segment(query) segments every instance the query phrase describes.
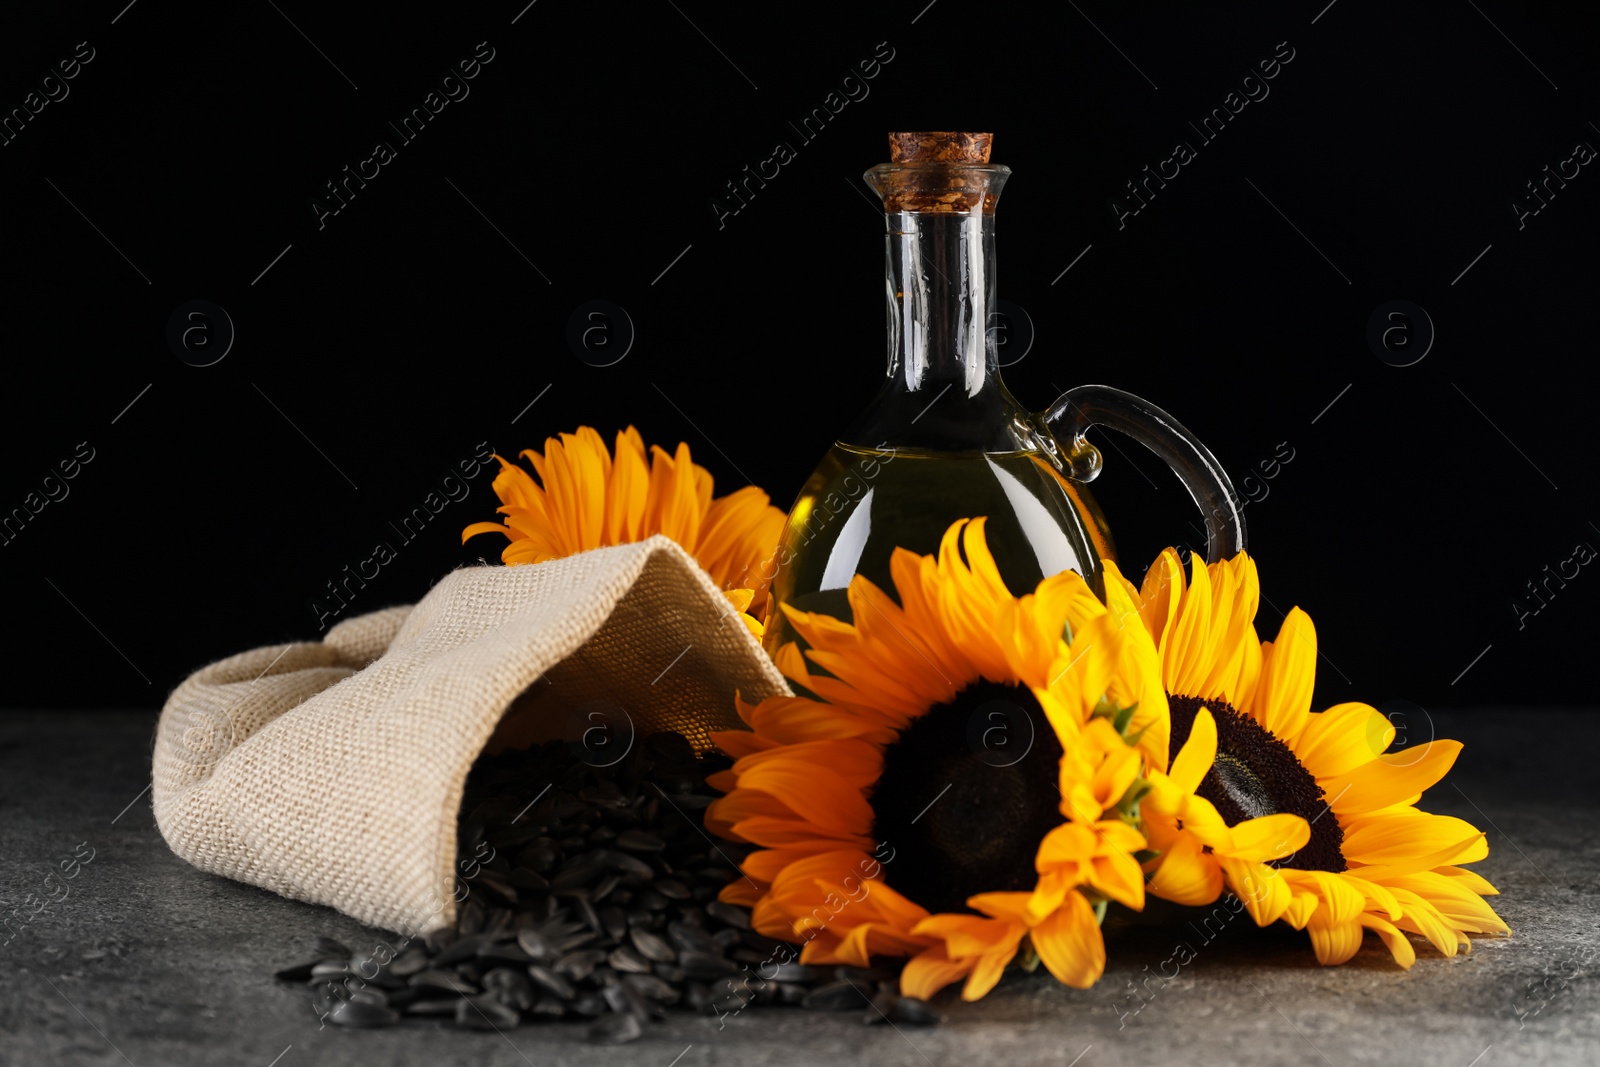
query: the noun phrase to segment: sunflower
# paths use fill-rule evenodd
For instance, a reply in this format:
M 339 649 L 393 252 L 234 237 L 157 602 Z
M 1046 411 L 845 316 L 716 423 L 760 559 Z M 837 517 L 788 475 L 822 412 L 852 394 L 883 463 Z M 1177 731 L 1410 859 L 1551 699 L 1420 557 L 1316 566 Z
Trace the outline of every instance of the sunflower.
M 679 443 L 675 456 L 656 445 L 647 452 L 639 432 L 631 426 L 617 434 L 614 459 L 600 435 L 588 426 L 546 441 L 544 452 L 522 451 L 537 477 L 497 455 L 501 468 L 492 485 L 502 504 L 503 523 L 477 522 L 463 529 L 463 542 L 477 534 L 496 533 L 509 537 L 501 559 L 507 565 L 544 562 L 599 547 L 636 542 L 660 533 L 682 545 L 722 588 L 753 634 L 762 635 L 762 626 L 756 620 L 764 610 L 773 557 L 785 517 L 761 490 L 750 485 L 723 497 L 713 498 L 713 478 L 705 468 L 693 463 L 687 443 Z
M 1150 775 L 1166 769 L 1169 727 L 1154 645 L 1139 625 L 1122 626 L 1075 572 L 1062 572 L 1019 599 L 1009 593 L 986 546 L 982 518 L 952 524 L 934 557 L 897 549 L 890 564 L 897 600 L 860 575 L 847 588 L 853 623 L 782 607 L 808 650 L 786 643 L 775 658 L 783 672 L 812 696 L 780 696 L 737 708 L 750 730 L 719 733 L 713 738 L 736 762 L 711 782 L 727 791 L 706 812 L 709 829 L 756 846 L 722 899 L 751 906 L 755 929 L 777 940 L 802 943 L 801 962 L 867 965 L 872 956 L 910 957 L 900 978 L 903 993 L 924 998 L 962 977 L 966 1000 L 984 996 L 1019 952 L 1071 986 L 1088 987 L 1100 976 L 1106 959 L 1099 923 L 1109 900 L 1140 908 L 1145 900 L 1137 806 Z M 1115 584 L 1112 605 L 1126 615 L 1138 609 Z
M 1416 960 L 1407 933 L 1422 935 L 1447 958 L 1470 948 L 1469 933 L 1510 933 L 1483 897 L 1497 892 L 1485 879 L 1459 866 L 1487 856 L 1486 835 L 1462 819 L 1419 811 L 1420 794 L 1447 774 L 1462 745 L 1442 739 L 1385 755 L 1396 733 L 1386 717 L 1365 703 L 1345 703 L 1311 712 L 1318 644 L 1311 618 L 1297 606 L 1287 614 L 1275 642 L 1259 642 L 1253 622 L 1260 596 L 1255 563 L 1245 554 L 1207 567 L 1194 560 L 1188 582 L 1176 553 L 1168 548 L 1146 576 L 1139 593 L 1117 577 L 1159 650 L 1171 717 L 1172 767 L 1156 776 L 1141 809 L 1151 847 L 1162 855 L 1149 863 L 1151 893 L 1184 904 L 1210 904 L 1227 884 L 1261 926 L 1280 919 L 1308 932 L 1320 963 L 1339 964 L 1355 955 L 1368 928 L 1378 934 L 1402 968 Z M 1241 836 L 1258 850 L 1252 862 L 1237 852 Z

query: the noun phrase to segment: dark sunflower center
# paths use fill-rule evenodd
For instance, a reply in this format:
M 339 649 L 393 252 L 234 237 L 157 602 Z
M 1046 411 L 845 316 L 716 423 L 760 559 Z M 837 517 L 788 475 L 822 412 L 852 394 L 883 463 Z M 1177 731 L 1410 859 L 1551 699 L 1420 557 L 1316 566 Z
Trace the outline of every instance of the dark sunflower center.
M 1323 790 L 1285 743 L 1225 702 L 1169 695 L 1171 722 L 1170 754 L 1175 757 L 1189 736 L 1199 707 L 1210 709 L 1217 728 L 1217 757 L 1196 793 L 1211 802 L 1229 826 L 1268 814 L 1285 813 L 1300 815 L 1310 824 L 1311 835 L 1308 844 L 1293 855 L 1270 865 L 1340 873 L 1347 868 L 1342 852 L 1343 834 L 1336 817 L 1332 816 Z
M 870 799 L 875 817 L 873 834 L 883 844 L 884 878 L 894 889 L 932 912 L 968 912 L 966 898 L 983 892 L 1031 890 L 1036 882 L 1035 858 L 1041 838 L 1061 821 L 1057 783 L 1062 749 L 1038 702 L 1027 688 L 980 681 L 915 720 L 885 752 L 883 771 Z

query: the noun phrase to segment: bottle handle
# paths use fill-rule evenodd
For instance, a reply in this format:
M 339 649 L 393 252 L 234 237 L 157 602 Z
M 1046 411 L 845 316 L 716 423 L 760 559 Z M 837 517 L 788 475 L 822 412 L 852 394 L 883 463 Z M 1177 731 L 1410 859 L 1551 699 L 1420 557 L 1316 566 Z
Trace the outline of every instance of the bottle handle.
M 1100 454 L 1083 436 L 1092 426 L 1101 425 L 1133 437 L 1160 457 L 1176 474 L 1206 519 L 1208 564 L 1231 557 L 1246 547 L 1246 532 L 1240 499 L 1222 466 L 1203 443 L 1167 412 L 1131 393 L 1103 385 L 1085 385 L 1066 391 L 1042 417 L 1046 424 L 1066 450 L 1065 460 L 1072 477 L 1082 482 L 1092 481 L 1100 472 Z

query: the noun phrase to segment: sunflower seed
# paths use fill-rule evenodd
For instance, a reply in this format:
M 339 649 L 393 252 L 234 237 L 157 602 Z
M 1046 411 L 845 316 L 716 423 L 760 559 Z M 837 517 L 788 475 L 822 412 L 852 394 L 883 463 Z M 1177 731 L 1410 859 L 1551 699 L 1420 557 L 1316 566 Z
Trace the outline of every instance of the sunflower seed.
M 587 892 L 578 891 L 573 894 L 574 907 L 586 926 L 597 935 L 604 934 L 605 930 L 600 917 Z
M 667 1005 L 676 1003 L 682 994 L 672 984 L 653 974 L 627 974 L 622 977 L 624 982 L 638 993 L 650 1000 Z
M 801 1005 L 808 993 L 808 987 L 802 984 L 780 981 L 774 981 L 768 984 L 774 992 L 774 1002 L 786 1005 Z
M 457 964 L 473 958 L 486 943 L 485 939 L 477 935 L 469 935 L 461 938 L 433 958 L 432 965 L 437 968 Z
M 725 989 L 719 992 L 714 990 L 710 1008 L 715 1014 L 737 1013 L 741 1011 L 751 1003 L 753 996 L 749 990 L 736 989 Z
M 586 945 L 595 939 L 595 932 L 588 930 L 580 929 L 575 932 L 566 935 L 559 938 L 552 943 L 553 952 L 558 956 L 574 949 Z
M 607 953 L 604 949 L 581 949 L 567 953 L 554 963 L 551 969 L 556 973 L 575 981 L 582 981 L 590 977 L 596 966 L 606 961 Z
M 615 839 L 615 843 L 618 847 L 635 852 L 659 852 L 666 848 L 666 842 L 656 834 L 647 831 L 636 829 L 629 829 L 620 833 Z
M 643 1027 L 639 1019 L 629 1013 L 611 1013 L 603 1016 L 590 1026 L 587 1032 L 587 1039 L 594 1043 L 622 1044 L 636 1040 L 643 1035 Z
M 635 928 L 629 931 L 629 939 L 641 955 L 650 961 L 671 963 L 677 956 L 672 946 L 656 934 L 642 928 Z
M 555 954 L 549 943 L 538 929 L 528 928 L 518 932 L 516 940 L 519 947 L 533 960 L 542 960 L 552 958 Z
M 548 874 L 557 866 L 559 859 L 558 855 L 551 843 L 547 839 L 531 846 L 518 856 L 519 865 L 529 867 L 539 873 Z
M 572 1010 L 578 1014 L 592 1018 L 600 1016 L 608 1010 L 604 997 L 597 991 L 588 991 L 575 998 L 572 1004 Z
M 716 944 L 703 929 L 680 921 L 667 923 L 667 934 L 673 945 L 680 950 L 712 953 L 716 952 Z
M 328 1013 L 327 1020 L 340 1026 L 352 1028 L 375 1028 L 393 1025 L 401 1019 L 400 1013 L 385 1006 L 352 999 L 336 1004 Z
M 785 943 L 764 936 L 753 930 L 747 929 L 736 930 L 738 937 L 737 943 L 741 942 L 749 947 L 766 952 L 773 956 L 784 955 L 793 955 L 793 949 Z
M 692 951 L 680 953 L 679 964 L 688 978 L 712 981 L 738 972 L 740 967 L 725 958 L 708 953 Z
M 407 978 L 426 968 L 429 962 L 429 955 L 425 950 L 416 946 L 407 949 L 395 957 L 389 966 L 390 973 L 398 977 Z
M 484 867 L 480 870 L 477 876 L 469 883 L 472 888 L 486 890 L 500 897 L 513 905 L 517 903 L 518 897 L 516 890 L 506 878 Z
M 540 988 L 564 1001 L 571 1001 L 575 995 L 575 990 L 569 981 L 549 968 L 536 964 L 532 964 L 527 967 L 528 977 Z
M 442 927 L 428 933 L 424 938 L 424 944 L 429 951 L 435 954 L 442 951 L 457 940 L 460 935 L 455 927 Z
M 481 931 L 484 925 L 485 916 L 483 904 L 477 899 L 470 897 L 461 905 L 457 919 L 457 930 L 463 937 L 476 934 Z
M 564 865 L 550 880 L 551 892 L 557 892 L 584 887 L 596 881 L 604 870 L 603 861 L 594 858 L 578 857 Z
M 713 997 L 710 988 L 704 983 L 692 980 L 687 982 L 683 998 L 683 1004 L 692 1011 L 703 1012 L 709 1010 Z
M 836 980 L 847 981 L 868 990 L 875 984 L 889 980 L 894 976 L 888 972 L 874 968 L 862 968 L 845 965 L 834 967 L 833 975 Z
M 351 961 L 351 973 L 369 985 L 384 990 L 388 990 L 405 988 L 407 984 L 404 978 L 393 974 L 387 967 L 380 965 L 375 958 L 366 957 Z
M 627 916 L 621 907 L 611 906 L 600 910 L 599 914 L 605 935 L 614 941 L 620 941 L 626 936 L 628 928 Z
M 477 987 L 448 972 L 432 969 L 428 969 L 411 976 L 408 983 L 413 986 L 435 988 L 463 994 L 475 994 L 479 992 Z
M 535 962 L 534 958 L 521 947 L 519 943 L 510 943 L 481 945 L 476 953 L 479 960 L 525 964 Z
M 926 1003 L 894 996 L 894 972 L 883 968 L 814 968 L 796 963 L 795 949 L 752 930 L 748 909 L 719 900 L 747 850 L 730 842 L 708 849 L 700 814 L 714 798 L 703 777 L 730 764 L 721 758 L 697 759 L 691 744 L 679 734 L 654 734 L 611 770 L 584 766 L 561 740 L 481 759 L 468 777 L 457 832 L 461 875 L 469 891 L 450 926 L 359 957 L 331 938 L 318 940 L 315 960 L 277 972 L 279 980 L 303 983 L 316 1011 L 343 1026 L 386 1026 L 400 1017 L 445 1017 L 462 1028 L 489 1029 L 565 1017 L 591 1018 L 596 1041 L 632 1041 L 671 1004 L 678 1010 L 729 1013 L 752 1004 L 802 1004 L 815 1010 L 859 1010 L 874 1001 L 873 1016 L 923 1024 L 939 1017 Z
M 510 884 L 518 888 L 542 892 L 549 889 L 549 881 L 543 874 L 531 867 L 525 866 L 519 866 L 512 871 L 508 878 Z
M 313 961 L 283 969 L 274 973 L 274 978 L 280 981 L 296 983 L 303 983 L 311 979 L 313 970 L 321 961 Z
M 516 1026 L 520 1021 L 520 1012 L 499 1002 L 491 996 L 463 997 L 456 1005 L 455 1021 L 458 1026 L 469 1029 L 494 1030 Z
M 806 1009 L 818 1011 L 834 1011 L 853 1010 L 861 1007 L 868 1001 L 859 988 L 847 981 L 836 981 L 812 989 L 804 998 L 801 1005 Z
M 397 1010 L 404 1011 L 412 1004 L 420 1000 L 425 999 L 424 994 L 430 991 L 417 987 L 408 987 L 386 992 L 385 1001 L 388 1006 Z
M 899 998 L 892 990 L 885 990 L 873 995 L 863 1015 L 862 1022 L 871 1025 L 889 1021 L 890 1013 L 894 1011 Z
M 926 1001 L 918 998 L 901 996 L 896 1001 L 890 1018 L 894 1021 L 917 1025 L 933 1025 L 942 1022 L 942 1015 Z
M 714 901 L 706 904 L 704 909 L 707 915 L 731 927 L 743 930 L 750 928 L 750 918 L 748 912 L 736 906 L 719 901 Z
M 550 997 L 540 997 L 530 1010 L 530 1014 L 537 1018 L 543 1018 L 558 1019 L 567 1014 L 567 1006 L 557 999 Z
M 642 910 L 648 912 L 660 911 L 666 909 L 670 903 L 667 897 L 652 889 L 644 889 L 635 896 L 634 902 L 637 906 L 637 910 Z
M 610 850 L 606 853 L 605 862 L 614 870 L 625 875 L 632 875 L 640 879 L 648 881 L 654 877 L 655 869 L 643 860 L 627 853 L 615 850 Z
M 606 986 L 602 991 L 602 995 L 613 1011 L 633 1014 L 641 1021 L 647 1021 L 661 1010 L 625 981 L 620 980 Z
M 483 985 L 485 992 L 493 996 L 501 1003 L 521 1011 L 531 1008 L 535 1000 L 535 993 L 533 985 L 526 974 L 511 967 L 501 967 L 484 974 Z
M 631 946 L 623 945 L 613 950 L 608 957 L 609 964 L 618 971 L 638 973 L 646 973 L 650 971 L 650 964 L 640 952 Z

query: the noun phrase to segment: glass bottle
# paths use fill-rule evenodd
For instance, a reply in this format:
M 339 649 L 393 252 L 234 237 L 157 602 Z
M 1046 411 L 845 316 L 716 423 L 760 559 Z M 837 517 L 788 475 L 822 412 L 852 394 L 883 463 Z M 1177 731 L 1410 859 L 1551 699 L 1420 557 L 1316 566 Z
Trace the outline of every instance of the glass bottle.
M 778 604 L 850 619 L 846 587 L 858 572 L 892 593 L 889 560 L 895 547 L 932 553 L 956 519 L 986 515 L 986 539 L 1008 588 L 1017 596 L 1031 592 L 1042 578 L 1071 568 L 1103 595 L 1101 558 L 1115 559 L 1112 537 L 1086 485 L 1100 472 L 1100 454 L 1083 436 L 1091 425 L 1104 424 L 1139 439 L 1173 467 L 1207 517 L 1209 559 L 1229 557 L 1245 544 L 1238 496 L 1210 452 L 1165 412 L 1123 391 L 1092 385 L 1069 390 L 1045 413 L 1033 414 L 1013 397 L 1001 379 L 991 318 L 996 305 L 995 207 L 1010 168 L 989 163 L 990 133 L 891 133 L 891 162 L 871 168 L 864 178 L 883 201 L 886 220 L 887 371 L 882 387 L 862 415 L 840 436 L 803 487 L 791 510 L 777 552 L 764 641 L 770 653 L 795 636 Z

